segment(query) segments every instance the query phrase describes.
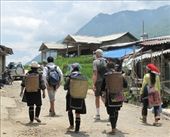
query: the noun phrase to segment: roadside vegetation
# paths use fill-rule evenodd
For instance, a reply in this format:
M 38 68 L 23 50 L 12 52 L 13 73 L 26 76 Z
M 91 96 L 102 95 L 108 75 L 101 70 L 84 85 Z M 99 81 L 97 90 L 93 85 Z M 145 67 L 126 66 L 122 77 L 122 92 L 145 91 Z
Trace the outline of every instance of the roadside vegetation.
M 90 89 L 92 85 L 92 70 L 93 56 L 91 55 L 86 55 L 78 57 L 73 57 L 69 58 L 59 57 L 55 60 L 55 64 L 56 64 L 60 67 L 63 72 L 64 75 L 67 75 L 69 72 L 69 65 L 73 63 L 79 63 L 81 66 L 81 73 L 85 75 L 88 79 L 89 87 Z

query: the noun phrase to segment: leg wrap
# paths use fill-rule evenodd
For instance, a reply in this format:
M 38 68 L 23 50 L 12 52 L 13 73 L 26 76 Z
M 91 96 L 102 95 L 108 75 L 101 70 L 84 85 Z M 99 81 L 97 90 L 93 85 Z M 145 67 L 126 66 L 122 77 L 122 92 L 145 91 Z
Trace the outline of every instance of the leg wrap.
M 116 109 L 113 114 L 110 115 L 110 120 L 112 128 L 112 129 L 116 128 L 116 124 L 118 119 L 118 111 Z
M 41 106 L 36 106 L 36 109 L 35 116 L 38 118 L 40 114 L 41 108 Z
M 30 121 L 33 121 L 34 119 L 34 106 L 29 106 L 29 115 Z
M 74 126 L 74 119 L 72 111 L 68 111 L 68 115 L 70 126 Z
M 76 122 L 75 120 L 76 127 L 75 128 L 75 132 L 79 132 L 80 126 L 80 117 L 76 117 Z

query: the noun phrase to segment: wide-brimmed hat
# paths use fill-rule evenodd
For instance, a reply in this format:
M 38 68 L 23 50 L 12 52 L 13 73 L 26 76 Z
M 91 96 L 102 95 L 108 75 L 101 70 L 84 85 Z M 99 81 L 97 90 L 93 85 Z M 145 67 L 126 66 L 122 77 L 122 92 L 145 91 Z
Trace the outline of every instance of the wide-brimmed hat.
M 103 56 L 103 50 L 99 49 L 97 49 L 94 53 L 100 56 Z
M 151 72 L 159 75 L 160 73 L 159 69 L 153 64 L 151 63 L 147 65 L 146 68 L 151 71 Z
M 41 66 L 37 63 L 39 62 L 33 61 L 32 61 L 30 65 L 30 67 L 35 68 L 39 68 Z

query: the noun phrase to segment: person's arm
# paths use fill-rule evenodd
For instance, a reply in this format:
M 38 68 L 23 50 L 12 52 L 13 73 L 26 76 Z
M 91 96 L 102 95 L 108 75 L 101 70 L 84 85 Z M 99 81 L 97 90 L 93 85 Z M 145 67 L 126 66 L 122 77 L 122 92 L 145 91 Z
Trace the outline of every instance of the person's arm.
M 40 89 L 42 90 L 43 94 L 43 98 L 45 98 L 45 91 L 46 87 L 45 82 L 43 76 L 44 75 L 39 74 L 40 78 Z
M 148 83 L 148 79 L 146 75 L 144 75 L 142 86 L 140 91 L 140 95 L 142 95 L 145 85 Z
M 63 74 L 61 69 L 57 66 L 57 70 L 59 74 L 61 79 L 60 78 L 60 83 L 63 79 Z
M 95 84 L 96 86 L 97 76 L 97 66 L 96 61 L 93 61 L 93 73 L 92 77 L 93 83 L 93 91 L 96 91 L 96 87 Z
M 96 84 L 97 78 L 97 70 L 93 70 L 93 74 L 92 78 L 93 82 L 93 91 L 97 90 L 96 89 L 96 85 L 95 87 Z
M 22 96 L 25 88 L 25 79 L 24 77 L 21 83 L 21 89 L 20 96 Z
M 156 78 L 156 83 L 157 81 L 156 85 L 159 92 L 161 91 L 161 90 L 160 77 L 158 75 Z

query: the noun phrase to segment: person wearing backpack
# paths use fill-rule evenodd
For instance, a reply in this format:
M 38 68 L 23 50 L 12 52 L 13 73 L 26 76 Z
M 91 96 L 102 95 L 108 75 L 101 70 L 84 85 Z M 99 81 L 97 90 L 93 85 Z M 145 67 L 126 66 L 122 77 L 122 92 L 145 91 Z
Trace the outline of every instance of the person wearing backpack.
M 50 102 L 50 106 L 49 113 L 50 116 L 54 116 L 56 115 L 55 112 L 55 107 L 54 109 L 55 103 L 55 96 L 56 92 L 59 87 L 60 86 L 63 74 L 60 68 L 54 64 L 54 58 L 50 56 L 47 59 L 47 64 L 44 68 L 43 72 L 44 78 L 46 82 L 47 89 Z
M 105 58 L 103 58 L 103 51 L 101 49 L 97 49 L 95 52 L 95 57 L 96 57 L 94 61 L 93 62 L 93 77 L 92 75 L 93 83 L 93 89 L 95 96 L 96 113 L 96 114 L 94 118 L 96 120 L 100 120 L 100 103 L 101 91 L 101 87 L 105 72 L 106 72 L 106 68 L 107 62 Z M 102 101 L 104 102 L 103 99 Z
M 30 125 L 35 120 L 40 123 L 42 121 L 39 118 L 42 103 L 41 90 L 43 91 L 43 98 L 45 98 L 45 88 L 46 90 L 45 82 L 44 82 L 42 74 L 41 75 L 38 71 L 38 69 L 40 66 L 36 61 L 32 61 L 31 65 L 31 69 L 26 75 L 23 79 L 21 85 L 21 89 L 20 96 L 24 97 L 23 98 L 22 101 L 27 103 L 28 108 L 29 106 L 29 111 Z M 35 115 L 34 112 L 34 105 L 36 105 L 35 111 Z
M 142 111 L 142 117 L 141 119 L 143 123 L 147 123 L 147 109 L 153 107 L 154 109 L 154 116 L 155 120 L 153 124 L 155 126 L 160 126 L 160 123 L 158 122 L 160 119 L 160 107 L 161 103 L 160 88 L 160 77 L 159 79 L 160 72 L 158 68 L 153 64 L 149 64 L 146 66 L 146 70 L 148 71 L 144 76 L 141 91 L 140 89 L 141 100 L 143 104 Z
M 116 128 L 119 112 L 123 104 L 124 99 L 123 92 L 123 88 L 127 88 L 126 81 L 123 76 L 121 72 L 117 72 L 115 69 L 115 65 L 114 62 L 111 61 L 107 63 L 107 71 L 104 76 L 101 89 L 102 89 L 102 97 L 105 98 L 105 102 L 106 110 L 109 116 L 109 121 L 111 125 L 111 132 L 110 130 L 109 134 L 115 134 L 116 132 Z
M 82 86 L 79 82 L 81 81 L 79 80 L 87 80 L 80 72 L 80 67 L 79 63 L 75 63 L 71 64 L 71 72 L 70 74 L 66 76 L 66 78 L 64 86 L 64 90 L 69 90 L 67 91 L 66 100 L 66 111 L 68 111 L 68 117 L 70 126 L 66 129 L 71 130 L 73 130 L 74 128 L 74 118 L 72 110 L 75 110 L 75 116 L 76 114 L 75 122 L 75 132 L 79 132 L 80 126 L 81 121 L 80 114 L 86 114 L 86 106 L 84 97 L 76 97 L 75 93 L 73 96 L 71 93 L 72 88 L 73 90 L 77 90 L 77 88 L 75 88 L 75 83 L 73 88 L 72 86 L 71 88 L 71 80 L 75 79 L 78 80 L 79 85 L 78 83 L 79 88 L 78 90 L 79 94 L 81 92 L 80 89 L 83 91 L 84 86 L 82 88 L 81 86 Z M 89 89 L 85 88 L 86 90 L 86 91 Z M 83 86 L 85 84 L 83 82 Z M 74 92 L 76 91 L 72 91 Z M 86 93 L 87 95 L 87 91 Z

